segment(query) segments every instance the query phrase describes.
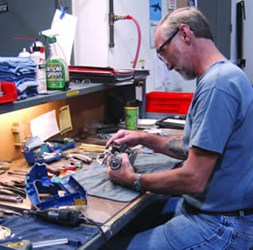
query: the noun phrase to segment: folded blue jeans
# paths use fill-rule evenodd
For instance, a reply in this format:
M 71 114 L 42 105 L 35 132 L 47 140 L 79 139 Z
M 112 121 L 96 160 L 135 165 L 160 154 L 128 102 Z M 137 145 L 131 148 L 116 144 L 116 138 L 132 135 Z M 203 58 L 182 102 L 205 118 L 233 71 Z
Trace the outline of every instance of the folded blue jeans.
M 147 250 L 156 249 L 154 250 L 171 249 L 179 250 L 186 249 L 195 249 L 208 250 L 212 249 L 216 250 L 227 249 L 250 249 L 253 245 L 253 215 L 241 216 L 231 216 L 198 214 L 187 214 L 184 210 L 183 212 L 162 225 L 138 234 L 132 239 L 127 249 L 132 250 L 143 249 Z

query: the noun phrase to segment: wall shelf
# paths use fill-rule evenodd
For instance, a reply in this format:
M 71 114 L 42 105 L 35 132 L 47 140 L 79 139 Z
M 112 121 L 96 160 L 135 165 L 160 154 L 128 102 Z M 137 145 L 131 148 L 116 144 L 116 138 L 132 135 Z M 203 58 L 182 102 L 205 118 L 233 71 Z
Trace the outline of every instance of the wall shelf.
M 38 95 L 37 96 L 28 98 L 24 100 L 16 101 L 12 103 L 1 104 L 0 107 L 0 114 L 9 113 L 7 112 L 15 111 L 26 108 L 36 106 L 42 104 L 56 101 L 79 96 L 104 90 L 109 89 L 114 87 L 114 85 L 98 83 L 78 84 L 74 83 L 70 83 L 70 87 L 69 90 L 65 91 L 59 90 L 61 91 L 55 90 L 57 91 L 48 91 L 48 94 Z

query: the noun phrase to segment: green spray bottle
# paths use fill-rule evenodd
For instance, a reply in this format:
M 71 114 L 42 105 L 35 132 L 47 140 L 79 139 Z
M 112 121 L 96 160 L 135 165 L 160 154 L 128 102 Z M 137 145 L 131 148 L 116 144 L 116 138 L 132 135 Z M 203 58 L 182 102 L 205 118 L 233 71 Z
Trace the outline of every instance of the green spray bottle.
M 56 33 L 52 30 L 48 30 L 40 32 L 42 35 L 48 38 L 49 44 L 49 56 L 46 61 L 46 75 L 47 89 L 50 90 L 64 90 L 68 89 L 69 81 L 69 72 L 68 65 L 67 65 L 64 53 L 62 49 L 58 43 L 56 37 L 58 34 Z M 59 52 L 61 52 L 60 54 L 59 56 Z

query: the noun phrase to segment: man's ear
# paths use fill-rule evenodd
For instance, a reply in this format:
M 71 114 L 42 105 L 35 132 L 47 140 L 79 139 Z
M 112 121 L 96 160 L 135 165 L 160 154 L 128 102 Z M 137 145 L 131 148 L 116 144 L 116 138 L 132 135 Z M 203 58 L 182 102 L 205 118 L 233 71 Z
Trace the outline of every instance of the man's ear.
M 179 27 L 180 31 L 180 34 L 184 42 L 188 45 L 192 44 L 191 43 L 191 36 L 192 38 L 191 30 L 189 26 L 185 24 L 181 24 L 180 29 Z

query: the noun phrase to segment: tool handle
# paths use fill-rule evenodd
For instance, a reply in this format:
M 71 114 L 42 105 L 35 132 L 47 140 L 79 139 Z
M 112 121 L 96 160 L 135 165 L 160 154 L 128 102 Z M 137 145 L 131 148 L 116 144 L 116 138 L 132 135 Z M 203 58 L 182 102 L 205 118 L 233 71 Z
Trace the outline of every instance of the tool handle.
M 52 223 L 65 226 L 69 226 L 74 227 L 79 226 L 82 221 L 81 218 L 80 212 L 74 210 L 66 209 L 45 209 L 47 210 L 36 211 L 35 215 L 40 219 L 46 222 Z
M 50 173 L 56 175 L 54 176 L 59 176 L 60 174 L 60 170 L 52 168 L 48 166 L 47 165 L 46 170 Z
M 32 250 L 32 243 L 28 240 L 21 240 L 23 241 L 9 242 L 8 242 L 0 244 L 0 249 L 3 250 L 14 250 L 12 249 L 19 250 Z

